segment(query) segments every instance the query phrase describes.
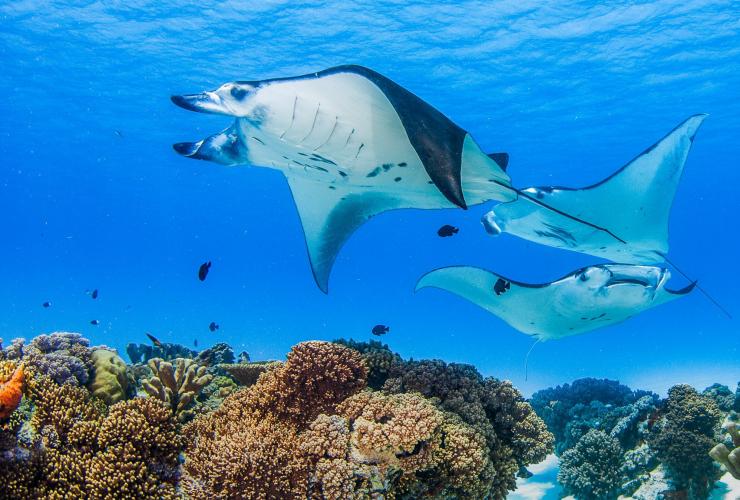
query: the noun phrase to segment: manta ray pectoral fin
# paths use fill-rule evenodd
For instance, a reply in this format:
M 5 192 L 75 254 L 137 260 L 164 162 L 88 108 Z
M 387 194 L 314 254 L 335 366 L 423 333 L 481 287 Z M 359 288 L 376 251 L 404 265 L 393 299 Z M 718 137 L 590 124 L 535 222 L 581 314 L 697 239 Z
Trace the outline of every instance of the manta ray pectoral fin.
M 544 322 L 542 316 L 548 314 L 546 286 L 529 285 L 513 281 L 487 270 L 469 266 L 453 266 L 434 270 L 421 277 L 416 284 L 415 291 L 430 287 L 448 291 L 461 297 L 497 316 L 516 329 L 526 334 L 535 336 L 543 340 L 548 338 L 547 332 L 543 331 L 539 325 Z
M 400 202 L 383 194 L 369 191 L 361 192 L 353 192 L 342 186 L 337 186 L 299 177 L 288 177 L 288 181 L 301 221 L 312 270 L 316 283 L 323 292 L 328 293 L 329 276 L 338 253 L 345 242 L 358 227 L 375 215 L 387 210 L 403 207 Z
M 497 163 L 501 169 L 505 172 L 507 169 L 509 161 L 509 154 L 504 152 L 499 153 L 488 153 L 487 156 Z
M 189 142 L 177 143 L 173 145 L 173 149 L 179 154 L 188 158 L 211 161 L 225 165 L 234 165 L 243 163 L 247 155 L 247 147 L 239 137 L 233 126 L 221 132 L 195 143 Z

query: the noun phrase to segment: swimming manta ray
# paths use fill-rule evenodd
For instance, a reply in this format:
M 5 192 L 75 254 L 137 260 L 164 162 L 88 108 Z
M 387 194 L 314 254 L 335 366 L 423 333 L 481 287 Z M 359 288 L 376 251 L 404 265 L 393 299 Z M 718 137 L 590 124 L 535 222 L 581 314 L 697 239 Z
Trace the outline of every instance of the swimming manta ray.
M 341 247 L 355 229 L 371 217 L 387 210 L 402 208 L 463 208 L 490 200 L 511 201 L 517 196 L 505 171 L 508 157 L 505 153 L 484 154 L 470 135 L 433 107 L 387 78 L 367 68 L 356 66 L 342 66 L 298 77 L 227 83 L 214 91 L 171 97 L 174 103 L 186 109 L 235 117 L 234 123 L 222 132 L 195 143 L 178 143 L 173 146 L 177 152 L 187 157 L 212 161 L 225 165 L 254 165 L 280 170 L 286 177 L 301 219 L 314 276 L 319 287 L 326 293 L 330 270 Z
M 668 227 L 670 211 L 679 181 L 694 137 L 706 114 L 691 116 L 659 141 L 609 177 L 594 185 L 579 189 L 563 187 L 534 187 L 521 190 L 518 199 L 497 206 L 483 217 L 483 225 L 490 234 L 496 235 L 505 232 L 541 244 L 583 253 L 622 263 L 639 264 L 658 264 L 664 262 L 668 249 Z M 586 218 L 592 225 L 581 224 L 577 218 Z M 530 203 L 530 197 L 538 200 L 541 204 Z M 609 231 L 598 230 L 594 227 L 605 228 Z
M 665 285 L 670 278 L 670 272 L 663 267 L 612 264 L 606 264 L 583 268 L 553 282 L 544 284 L 529 284 L 517 282 L 480 268 L 463 266 L 442 268 L 429 272 L 417 281 L 416 290 L 428 287 L 434 287 L 457 294 L 502 319 L 512 327 L 541 341 L 566 337 L 621 322 L 645 310 L 673 300 L 689 293 L 695 287 L 693 283 L 680 290 L 668 290 Z

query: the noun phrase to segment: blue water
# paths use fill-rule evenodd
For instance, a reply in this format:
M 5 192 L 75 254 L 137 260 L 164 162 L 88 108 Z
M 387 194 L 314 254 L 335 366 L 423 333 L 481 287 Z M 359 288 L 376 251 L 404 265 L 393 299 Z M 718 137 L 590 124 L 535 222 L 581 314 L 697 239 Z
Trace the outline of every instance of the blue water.
M 370 328 L 378 322 L 392 327 L 384 340 L 404 356 L 473 363 L 485 374 L 513 380 L 525 393 L 583 376 L 612 377 L 634 386 L 662 391 L 676 382 L 735 384 L 740 377 L 739 320 L 730 321 L 698 293 L 647 312 L 621 325 L 537 346 L 532 354 L 526 383 L 522 361 L 533 341 L 472 304 L 439 290 L 412 293 L 416 278 L 430 269 L 455 263 L 482 266 L 522 281 L 549 281 L 597 259 L 542 247 L 508 236 L 491 240 L 478 223 L 488 204 L 463 210 L 399 211 L 382 214 L 359 229 L 339 254 L 327 297 L 313 284 L 300 225 L 286 182 L 277 171 L 245 167 L 232 169 L 179 157 L 171 148 L 173 142 L 199 139 L 229 125 L 229 118 L 189 113 L 171 104 L 169 95 L 212 89 L 227 81 L 298 75 L 349 62 L 374 68 L 424 98 L 470 132 L 485 150 L 511 153 L 509 171 L 516 185 L 587 185 L 606 176 L 695 112 L 711 113 L 694 142 L 671 216 L 671 256 L 735 315 L 740 316 L 738 194 L 740 179 L 740 2 L 706 1 L 621 2 L 564 2 L 545 7 L 537 1 L 495 2 L 459 1 L 430 5 L 426 2 L 203 2 L 187 7 L 160 0 L 119 2 L 3 2 L 0 6 L 0 218 L 3 238 L 0 247 L 0 336 L 7 339 L 57 330 L 80 331 L 96 342 L 123 348 L 128 341 L 144 342 L 147 330 L 165 341 L 205 346 L 223 340 L 259 359 L 281 358 L 291 345 L 305 339 L 371 338 Z M 435 230 L 444 223 L 462 228 L 455 238 L 439 239 Z M 208 280 L 199 283 L 196 269 L 205 260 L 214 261 Z M 222 325 L 214 334 L 207 329 L 212 320 Z M 101 290 L 95 302 L 84 290 Z

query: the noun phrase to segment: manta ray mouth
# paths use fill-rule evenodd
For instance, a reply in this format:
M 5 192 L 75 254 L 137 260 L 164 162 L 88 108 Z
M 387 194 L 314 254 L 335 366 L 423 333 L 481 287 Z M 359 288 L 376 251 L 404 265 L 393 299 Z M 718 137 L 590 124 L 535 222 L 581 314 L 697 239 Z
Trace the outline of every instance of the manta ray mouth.
M 637 285 L 645 287 L 650 287 L 651 285 L 648 281 L 637 278 L 631 278 L 617 277 L 609 280 L 605 286 L 608 287 L 622 285 Z

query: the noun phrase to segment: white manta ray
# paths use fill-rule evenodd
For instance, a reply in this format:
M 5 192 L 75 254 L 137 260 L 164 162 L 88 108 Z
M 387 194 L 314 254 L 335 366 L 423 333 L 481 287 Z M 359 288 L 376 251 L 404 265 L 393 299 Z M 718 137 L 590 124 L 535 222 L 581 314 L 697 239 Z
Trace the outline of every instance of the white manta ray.
M 480 268 L 463 266 L 441 268 L 426 274 L 417 282 L 416 291 L 428 287 L 435 287 L 459 295 L 502 319 L 512 327 L 541 341 L 566 337 L 621 322 L 643 311 L 687 294 L 695 287 L 694 283 L 676 292 L 665 287 L 671 273 L 662 267 L 608 264 L 583 268 L 551 283 L 535 285 L 517 282 Z
M 385 77 L 369 69 L 357 66 L 342 66 L 298 77 L 224 84 L 215 91 L 172 97 L 174 103 L 186 109 L 235 117 L 234 124 L 222 132 L 198 142 L 174 144 L 175 150 L 186 157 L 208 160 L 227 165 L 252 165 L 278 169 L 287 177 L 302 223 L 314 276 L 319 287 L 326 292 L 331 268 L 338 252 L 351 233 L 372 216 L 391 209 L 465 207 L 490 200 L 511 201 L 517 196 L 505 171 L 508 156 L 504 153 L 488 155 L 482 152 L 471 136 L 430 105 Z
M 489 233 L 495 235 L 505 232 L 541 244 L 588 254 L 617 262 L 635 264 L 657 264 L 665 261 L 668 248 L 668 227 L 670 211 L 678 184 L 694 137 L 706 115 L 701 114 L 690 117 L 658 142 L 609 177 L 594 185 L 579 189 L 560 187 L 534 187 L 521 190 L 519 199 L 501 204 L 483 217 L 483 224 Z M 577 218 L 586 218 L 592 225 L 579 222 Z M 536 199 L 541 205 L 531 203 L 528 198 Z M 607 232 L 594 228 L 607 228 Z

